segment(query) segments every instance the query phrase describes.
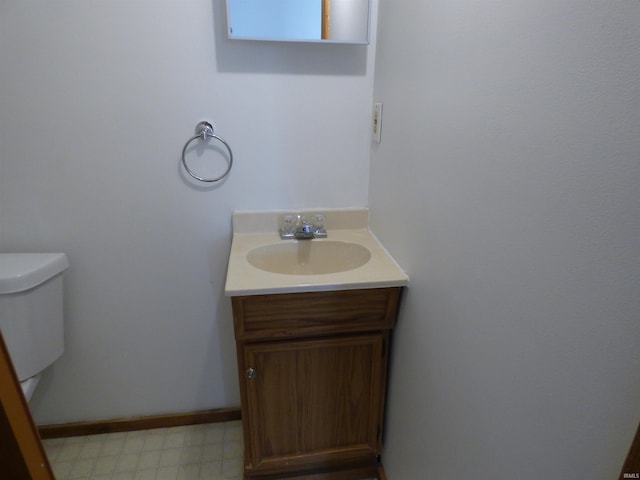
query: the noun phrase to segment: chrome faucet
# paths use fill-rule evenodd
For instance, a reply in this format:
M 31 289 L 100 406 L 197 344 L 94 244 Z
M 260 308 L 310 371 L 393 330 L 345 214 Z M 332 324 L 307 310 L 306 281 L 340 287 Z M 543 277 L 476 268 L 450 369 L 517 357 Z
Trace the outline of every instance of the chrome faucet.
M 281 220 L 280 235 L 281 239 L 295 239 L 299 240 L 319 238 L 327 238 L 327 232 L 325 228 L 325 217 L 321 214 L 314 215 L 313 223 L 309 223 L 305 217 L 300 214 L 295 215 L 282 215 Z

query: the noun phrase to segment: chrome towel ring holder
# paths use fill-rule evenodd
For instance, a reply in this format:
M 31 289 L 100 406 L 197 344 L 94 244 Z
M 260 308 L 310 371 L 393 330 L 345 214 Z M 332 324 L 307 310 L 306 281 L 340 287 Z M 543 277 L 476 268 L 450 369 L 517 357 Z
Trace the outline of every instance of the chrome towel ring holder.
M 204 182 L 216 182 L 226 177 L 232 168 L 233 160 L 233 153 L 228 143 L 220 137 L 214 134 L 214 130 L 212 124 L 206 121 L 201 121 L 196 126 L 195 131 L 196 135 L 192 137 L 186 142 L 182 151 L 182 163 L 188 174 L 197 180 Z M 214 178 L 205 178 L 197 175 L 190 169 L 185 158 L 187 149 L 192 142 L 198 139 L 207 142 L 210 138 L 214 138 L 223 144 L 227 149 L 229 156 L 227 168 L 223 174 Z

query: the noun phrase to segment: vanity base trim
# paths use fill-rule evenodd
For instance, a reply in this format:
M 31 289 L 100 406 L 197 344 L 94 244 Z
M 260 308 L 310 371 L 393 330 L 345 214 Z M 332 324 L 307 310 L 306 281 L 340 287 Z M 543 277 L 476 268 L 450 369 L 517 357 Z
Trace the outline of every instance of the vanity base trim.
M 258 476 L 260 477 L 245 476 L 245 480 L 333 480 L 361 480 L 365 479 L 388 480 L 381 464 L 374 468 L 370 467 L 363 467 L 337 471 L 318 472 L 305 474 L 298 474 L 291 476 L 285 476 L 281 473 L 273 476 Z

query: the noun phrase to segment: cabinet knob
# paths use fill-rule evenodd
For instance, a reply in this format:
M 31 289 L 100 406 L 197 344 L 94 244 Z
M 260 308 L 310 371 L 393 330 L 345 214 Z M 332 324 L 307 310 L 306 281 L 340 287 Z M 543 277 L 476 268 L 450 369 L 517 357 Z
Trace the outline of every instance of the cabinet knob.
M 254 368 L 248 368 L 245 373 L 245 375 L 247 379 L 251 379 L 255 377 L 257 372 L 256 371 Z

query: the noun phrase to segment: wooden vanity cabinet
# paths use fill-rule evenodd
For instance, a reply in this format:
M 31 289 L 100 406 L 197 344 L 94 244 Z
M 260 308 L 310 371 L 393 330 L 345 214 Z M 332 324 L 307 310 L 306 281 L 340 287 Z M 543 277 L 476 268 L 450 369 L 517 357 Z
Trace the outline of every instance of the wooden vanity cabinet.
M 239 370 L 245 450 L 245 479 L 311 478 L 316 479 L 356 479 L 376 477 L 380 455 L 390 332 L 395 323 L 401 287 L 373 289 L 245 296 L 232 297 L 232 301 Z

